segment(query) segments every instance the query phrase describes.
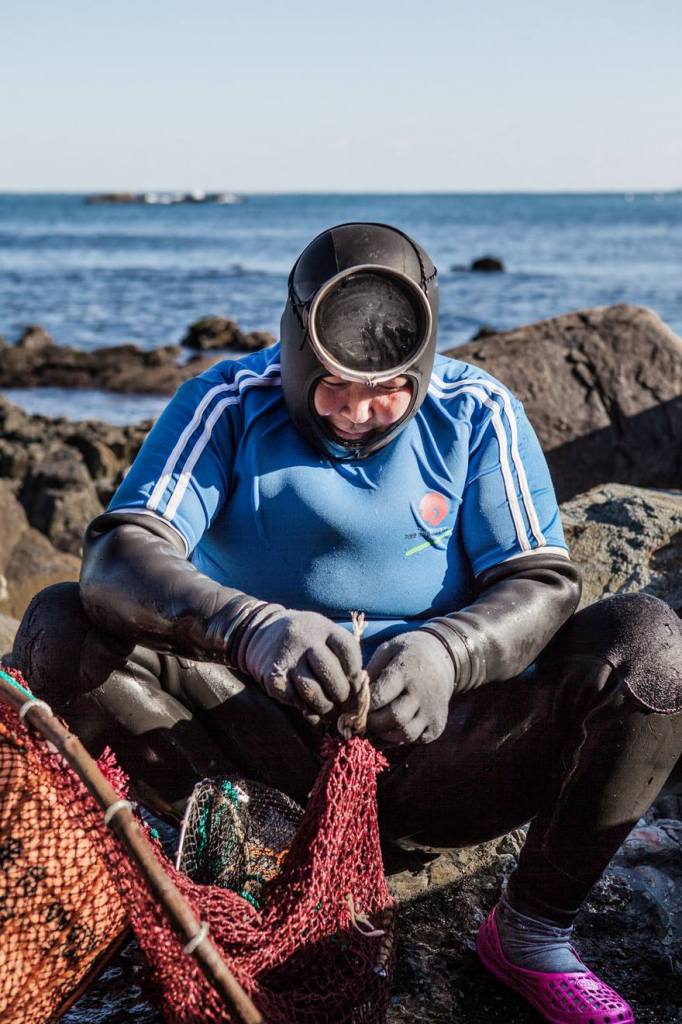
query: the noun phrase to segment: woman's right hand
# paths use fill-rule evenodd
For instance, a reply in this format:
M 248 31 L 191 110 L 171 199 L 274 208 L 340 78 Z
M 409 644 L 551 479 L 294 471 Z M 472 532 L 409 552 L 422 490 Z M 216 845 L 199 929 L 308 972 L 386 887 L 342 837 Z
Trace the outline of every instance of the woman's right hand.
M 239 665 L 263 686 L 265 692 L 279 702 L 298 707 L 308 715 L 326 717 L 343 711 L 349 698 L 358 691 L 362 668 L 361 650 L 358 642 L 348 630 L 316 612 L 290 610 L 275 604 L 265 604 L 253 617 L 246 628 L 239 650 Z

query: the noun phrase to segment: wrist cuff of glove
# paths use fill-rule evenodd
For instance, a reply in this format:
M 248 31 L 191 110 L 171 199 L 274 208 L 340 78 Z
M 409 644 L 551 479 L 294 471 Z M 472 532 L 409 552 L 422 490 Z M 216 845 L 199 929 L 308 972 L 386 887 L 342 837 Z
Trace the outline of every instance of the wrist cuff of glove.
M 247 664 L 249 644 L 261 626 L 282 614 L 285 610 L 283 606 L 274 603 L 258 602 L 254 599 L 254 603 L 249 613 L 245 615 L 239 628 L 238 635 L 233 645 L 236 667 L 245 674 L 252 674 Z
M 481 659 L 477 657 L 470 639 L 465 632 L 459 630 L 453 621 L 447 618 L 437 618 L 431 620 L 420 629 L 438 638 L 445 647 L 452 660 L 454 671 L 454 692 L 459 693 L 469 689 L 475 684 L 475 678 L 478 674 L 476 667 Z
M 246 595 L 241 596 L 227 603 L 211 618 L 206 631 L 207 643 L 219 652 L 221 661 L 229 667 L 245 671 L 239 660 L 244 637 L 252 622 L 260 610 L 266 607 L 266 603 Z

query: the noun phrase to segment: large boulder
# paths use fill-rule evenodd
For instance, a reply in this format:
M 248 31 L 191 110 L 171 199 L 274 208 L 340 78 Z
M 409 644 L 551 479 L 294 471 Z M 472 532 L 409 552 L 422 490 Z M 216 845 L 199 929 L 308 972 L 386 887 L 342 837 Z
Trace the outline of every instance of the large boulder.
M 591 490 L 566 502 L 561 507 L 562 519 L 572 558 L 583 570 L 583 592 L 581 606 L 611 594 L 644 591 L 665 601 L 682 617 L 682 491 L 659 491 L 629 487 L 618 484 L 609 484 Z
M 505 383 L 522 400 L 546 453 L 560 502 L 601 483 L 616 482 L 659 488 L 679 487 L 682 480 L 682 342 L 652 311 L 635 306 L 619 305 L 568 314 L 499 334 L 489 335 L 448 352 L 449 356 L 479 365 Z
M 103 511 L 96 489 L 81 455 L 75 448 L 63 444 L 46 453 L 43 459 L 26 472 L 19 496 L 31 525 L 49 538 L 59 550 L 80 556 L 84 529 L 89 522 Z
M 27 476 L 56 448 L 65 447 L 78 452 L 92 480 L 117 484 L 133 460 L 151 426 L 151 421 L 125 426 L 116 426 L 96 421 L 74 422 L 65 418 L 28 414 L 0 395 L 0 478 L 10 479 L 21 489 Z
M 226 318 L 217 316 L 206 316 L 192 323 L 181 341 L 182 346 L 197 350 L 204 350 L 233 348 L 242 349 L 244 334 L 236 322 Z
M 80 562 L 77 557 L 57 550 L 46 536 L 30 527 L 25 511 L 15 495 L 13 486 L 9 481 L 0 478 L 0 656 L 12 646 L 8 638 L 14 627 L 7 617 L 20 618 L 34 594 L 45 586 L 58 582 L 78 579 Z
M 7 569 L 14 551 L 23 535 L 29 527 L 28 521 L 23 508 L 15 496 L 14 488 L 10 482 L 0 479 L 0 608 L 6 612 L 14 607 L 14 594 L 7 576 Z
M 6 597 L 0 601 L 0 612 L 20 620 L 34 595 L 44 588 L 55 583 L 78 580 L 80 570 L 80 559 L 74 555 L 57 550 L 45 536 L 37 530 L 29 527 L 22 535 L 12 552 L 3 575 L 6 582 Z
M 203 351 L 209 350 L 234 349 L 238 351 L 254 351 L 273 345 L 275 340 L 270 332 L 256 331 L 248 333 L 243 332 L 236 322 L 220 316 L 207 316 L 191 324 L 181 342 L 182 346 L 192 349 Z

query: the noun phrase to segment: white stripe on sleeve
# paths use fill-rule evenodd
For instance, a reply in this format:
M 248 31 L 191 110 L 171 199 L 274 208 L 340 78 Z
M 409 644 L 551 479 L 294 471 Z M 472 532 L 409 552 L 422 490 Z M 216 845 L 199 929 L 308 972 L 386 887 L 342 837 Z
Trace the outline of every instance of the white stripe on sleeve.
M 191 419 L 180 435 L 168 458 L 161 474 L 146 504 L 148 511 L 155 512 L 171 480 L 176 467 L 190 439 L 198 427 L 207 408 L 218 395 L 240 393 L 245 386 L 254 383 L 279 383 L 280 378 L 271 376 L 280 371 L 280 363 L 272 363 L 261 376 L 248 369 L 239 370 L 232 383 L 217 385 L 209 390 L 198 405 Z
M 504 388 L 485 379 L 473 379 L 462 382 L 447 383 L 433 374 L 431 379 L 436 390 L 432 392 L 439 397 L 446 398 L 453 397 L 459 393 L 465 393 L 471 385 L 484 388 L 502 399 L 507 420 L 509 424 L 511 440 L 511 455 L 513 464 L 517 474 L 524 505 L 533 537 L 539 546 L 546 546 L 546 540 L 542 532 L 518 446 L 518 431 L 516 419 L 508 392 Z
M 207 419 L 203 430 L 188 457 L 181 473 L 177 480 L 168 504 L 163 514 L 164 519 L 171 521 L 174 517 L 184 496 L 192 476 L 193 471 L 200 457 L 209 441 L 214 427 L 224 409 L 239 402 L 243 391 L 253 387 L 271 386 L 280 383 L 281 377 L 263 375 L 259 377 L 251 377 L 239 383 L 239 394 L 224 398 L 217 403 Z
M 530 550 L 531 546 L 526 535 L 526 531 L 509 463 L 509 450 L 506 432 L 497 402 L 477 386 L 462 386 L 458 393 L 470 393 L 491 409 L 492 415 L 491 419 L 497 440 L 500 454 L 500 465 L 507 502 L 519 545 L 524 552 Z M 452 397 L 450 394 L 445 394 L 433 386 L 428 389 L 437 397 L 442 398 Z

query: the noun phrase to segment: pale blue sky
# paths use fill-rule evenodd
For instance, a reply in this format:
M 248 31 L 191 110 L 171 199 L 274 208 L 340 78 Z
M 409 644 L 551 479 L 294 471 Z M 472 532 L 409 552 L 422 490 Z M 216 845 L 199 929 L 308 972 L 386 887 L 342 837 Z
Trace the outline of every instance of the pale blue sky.
M 323 2 L 255 0 L 238 4 L 228 0 L 122 0 L 109 4 L 67 0 L 6 0 L 0 9 L 0 190 L 48 190 L 179 188 L 232 189 L 240 191 L 386 191 L 671 189 L 682 187 L 682 2 L 678 0 L 609 0 L 452 2 L 408 3 L 403 0 L 346 0 L 326 13 Z

